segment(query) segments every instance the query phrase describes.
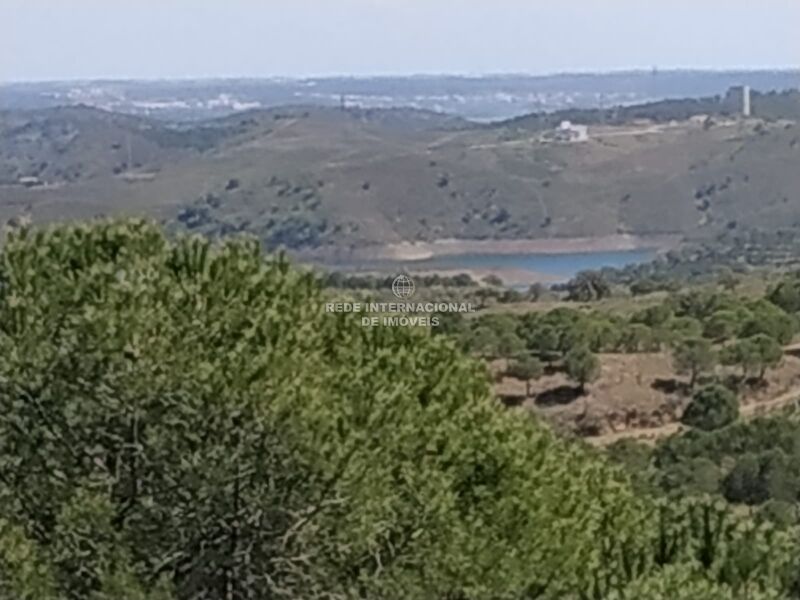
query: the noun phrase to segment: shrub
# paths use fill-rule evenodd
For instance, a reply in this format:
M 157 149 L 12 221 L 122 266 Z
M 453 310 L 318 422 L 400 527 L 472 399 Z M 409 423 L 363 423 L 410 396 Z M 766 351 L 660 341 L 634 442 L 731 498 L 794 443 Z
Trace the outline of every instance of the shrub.
M 718 429 L 732 423 L 738 418 L 739 406 L 736 396 L 728 389 L 720 385 L 714 384 L 698 390 L 685 410 L 681 420 L 685 424 L 706 431 Z

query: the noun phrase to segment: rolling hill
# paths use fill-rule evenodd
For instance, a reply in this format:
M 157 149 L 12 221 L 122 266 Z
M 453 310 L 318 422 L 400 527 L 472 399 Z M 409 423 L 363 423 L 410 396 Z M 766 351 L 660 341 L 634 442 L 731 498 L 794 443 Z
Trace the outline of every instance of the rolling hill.
M 102 214 L 146 214 L 185 229 L 218 236 L 241 231 L 257 234 L 271 248 L 283 246 L 302 254 L 326 257 L 373 251 L 379 245 L 406 241 L 448 239 L 539 239 L 637 234 L 676 234 L 699 239 L 734 229 L 787 227 L 800 224 L 800 128 L 793 119 L 800 111 L 798 93 L 756 96 L 755 109 L 764 118 L 736 119 L 724 101 L 675 101 L 614 112 L 578 111 L 547 116 L 537 115 L 484 126 L 437 113 L 407 109 L 372 110 L 298 107 L 251 111 L 201 123 L 177 125 L 83 107 L 0 112 L 0 218 L 7 220 L 25 214 L 43 222 Z M 588 142 L 555 142 L 552 127 L 566 116 L 590 126 Z

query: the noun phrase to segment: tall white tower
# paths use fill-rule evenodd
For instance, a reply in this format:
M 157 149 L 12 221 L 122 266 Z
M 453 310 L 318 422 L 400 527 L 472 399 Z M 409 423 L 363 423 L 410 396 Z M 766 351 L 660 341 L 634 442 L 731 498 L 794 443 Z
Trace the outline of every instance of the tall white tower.
M 746 118 L 751 116 L 751 90 L 749 85 L 744 85 L 742 88 L 742 115 Z

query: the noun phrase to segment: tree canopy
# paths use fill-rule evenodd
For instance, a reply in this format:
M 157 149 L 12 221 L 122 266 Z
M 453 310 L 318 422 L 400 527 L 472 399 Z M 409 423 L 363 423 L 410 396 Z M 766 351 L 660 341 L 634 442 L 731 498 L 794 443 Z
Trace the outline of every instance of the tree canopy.
M 697 380 L 700 375 L 710 370 L 714 367 L 716 359 L 716 355 L 710 342 L 706 339 L 695 337 L 680 340 L 676 345 L 673 352 L 673 359 L 675 366 L 677 372 L 689 375 L 689 386 L 693 388 Z
M 565 355 L 565 365 L 568 376 L 579 385 L 581 392 L 585 390 L 585 385 L 598 377 L 600 372 L 600 363 L 596 356 L 585 346 L 576 346 Z
M 713 384 L 698 390 L 687 407 L 682 417 L 682 422 L 686 424 L 706 431 L 720 428 L 733 422 L 738 418 L 739 409 L 737 397 L 728 389 L 718 384 Z

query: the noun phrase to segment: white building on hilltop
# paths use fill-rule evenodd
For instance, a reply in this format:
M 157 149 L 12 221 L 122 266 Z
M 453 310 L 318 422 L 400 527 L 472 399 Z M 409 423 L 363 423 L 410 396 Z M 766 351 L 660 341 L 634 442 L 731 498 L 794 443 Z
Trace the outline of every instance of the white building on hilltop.
M 569 121 L 565 120 L 560 125 L 556 131 L 555 139 L 559 141 L 576 142 L 585 142 L 589 140 L 588 129 L 587 125 L 574 124 Z

